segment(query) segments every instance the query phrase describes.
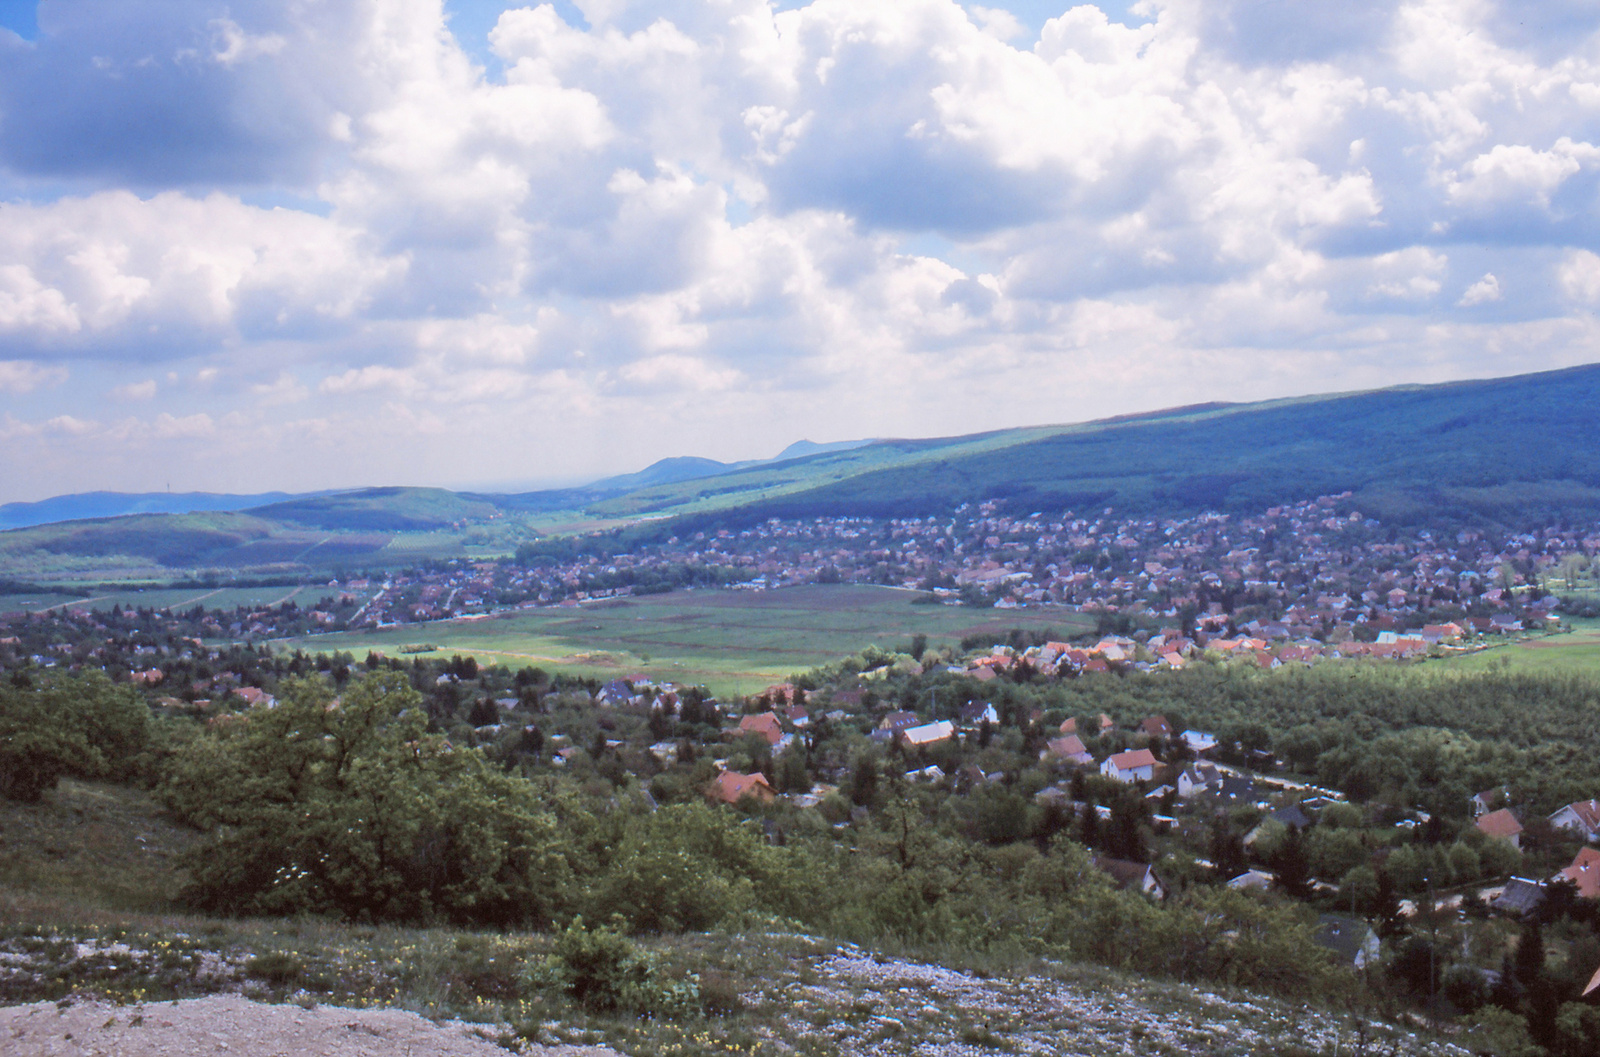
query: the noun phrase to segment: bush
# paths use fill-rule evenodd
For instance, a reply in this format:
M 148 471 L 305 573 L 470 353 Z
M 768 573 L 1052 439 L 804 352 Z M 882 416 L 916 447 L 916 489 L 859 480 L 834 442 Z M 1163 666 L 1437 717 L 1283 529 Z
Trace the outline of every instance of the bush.
M 531 989 L 560 992 L 591 1012 L 621 1012 L 673 1017 L 698 1010 L 700 1003 L 699 980 L 693 974 L 677 981 L 667 976 L 654 954 L 643 949 L 615 929 L 603 926 L 591 930 L 579 916 L 557 936 L 552 953 L 531 965 L 525 975 L 525 985 Z

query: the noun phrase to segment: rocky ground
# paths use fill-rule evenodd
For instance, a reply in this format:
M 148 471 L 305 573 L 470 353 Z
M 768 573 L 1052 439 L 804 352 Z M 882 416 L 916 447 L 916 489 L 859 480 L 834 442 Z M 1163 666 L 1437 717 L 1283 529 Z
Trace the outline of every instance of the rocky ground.
M 0 1050 L 11 1057 L 187 1057 L 217 1054 L 233 1057 L 453 1057 L 504 1057 L 506 1051 L 494 1041 L 482 1037 L 482 1027 L 455 1022 L 435 1023 L 407 1011 L 257 1003 L 237 995 L 216 995 L 203 998 L 128 1006 L 93 1000 L 61 1000 L 0 1009 Z M 613 1050 L 596 1047 L 528 1047 L 523 1052 L 574 1057 L 616 1057 Z

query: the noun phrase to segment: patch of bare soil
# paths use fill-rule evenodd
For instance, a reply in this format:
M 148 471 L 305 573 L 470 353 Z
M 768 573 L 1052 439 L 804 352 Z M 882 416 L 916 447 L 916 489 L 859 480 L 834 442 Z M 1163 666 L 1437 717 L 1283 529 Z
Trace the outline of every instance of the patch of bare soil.
M 101 1001 L 81 1001 L 64 1006 L 49 1002 L 0 1008 L 0 1052 L 10 1057 L 171 1057 L 175 1055 L 223 1055 L 233 1057 L 501 1057 L 508 1052 L 490 1040 L 471 1034 L 475 1026 L 456 1022 L 437 1024 L 407 1010 L 259 1004 L 235 995 L 216 995 L 202 998 L 124 1007 Z M 615 1051 L 602 1047 L 543 1047 L 530 1045 L 519 1052 L 546 1057 L 617 1057 Z

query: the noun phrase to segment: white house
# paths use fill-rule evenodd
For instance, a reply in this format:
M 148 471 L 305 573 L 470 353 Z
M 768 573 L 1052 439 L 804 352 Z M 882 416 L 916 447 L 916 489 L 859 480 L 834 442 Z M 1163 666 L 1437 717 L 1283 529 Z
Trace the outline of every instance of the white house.
M 1178 776 L 1176 786 L 1179 796 L 1186 799 L 1212 789 L 1221 787 L 1223 776 L 1214 765 L 1202 763 L 1185 768 Z
M 1600 800 L 1592 800 L 1569 803 L 1548 817 L 1554 827 L 1567 830 L 1580 835 L 1586 840 L 1592 841 L 1600 837 Z
M 1103 775 L 1116 781 L 1127 783 L 1151 780 L 1157 761 L 1149 749 L 1141 748 L 1112 755 L 1103 762 L 1100 769 Z

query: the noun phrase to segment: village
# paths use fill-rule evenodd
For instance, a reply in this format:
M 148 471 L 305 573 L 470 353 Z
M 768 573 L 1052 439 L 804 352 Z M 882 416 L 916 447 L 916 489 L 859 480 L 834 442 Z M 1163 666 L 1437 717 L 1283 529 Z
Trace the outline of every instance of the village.
M 992 501 L 945 518 L 772 520 L 753 528 L 699 533 L 617 554 L 607 534 L 577 538 L 565 557 L 524 546 L 516 557 L 490 561 L 451 560 L 397 571 L 349 575 L 310 589 L 317 605 L 204 612 L 196 617 L 197 637 L 253 639 L 476 618 L 531 607 L 558 606 L 685 588 L 773 589 L 807 583 L 872 583 L 918 592 L 934 602 L 1008 608 L 1036 607 L 1116 618 L 1125 628 L 1178 629 L 1127 663 L 1154 663 L 1197 647 L 1247 652 L 1265 663 L 1353 656 L 1410 657 L 1479 636 L 1544 630 L 1560 623 L 1558 595 L 1593 583 L 1592 561 L 1600 546 L 1600 528 L 1555 528 L 1498 536 L 1466 529 L 1446 539 L 1428 529 L 1397 531 L 1353 512 L 1335 514 L 1350 498 L 1345 494 L 1267 510 L 1256 516 L 1205 514 L 1183 519 L 1117 519 L 1109 511 L 1097 517 L 1000 514 Z M 68 606 L 68 614 L 82 620 L 89 610 Z

